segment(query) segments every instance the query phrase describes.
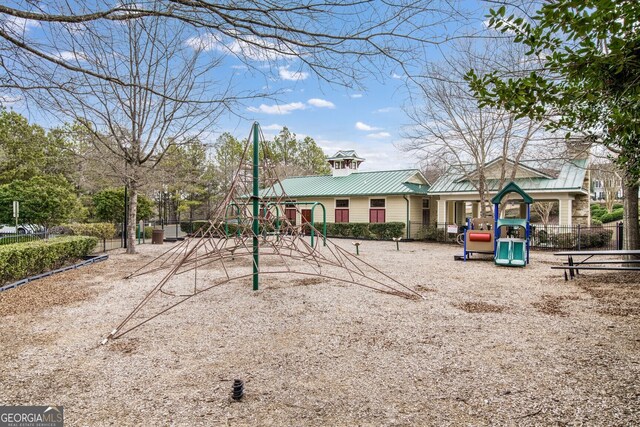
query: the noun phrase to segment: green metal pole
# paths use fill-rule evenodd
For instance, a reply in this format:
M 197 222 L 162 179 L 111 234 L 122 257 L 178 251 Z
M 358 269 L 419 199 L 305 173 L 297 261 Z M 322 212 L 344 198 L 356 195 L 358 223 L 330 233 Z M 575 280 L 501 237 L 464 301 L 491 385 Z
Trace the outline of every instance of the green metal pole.
M 258 133 L 259 129 L 259 125 L 256 121 L 253 126 L 253 222 L 252 226 L 253 234 L 253 289 L 254 291 L 259 289 L 259 242 L 258 238 L 259 228 L 259 198 L 258 200 L 259 192 L 259 137 Z

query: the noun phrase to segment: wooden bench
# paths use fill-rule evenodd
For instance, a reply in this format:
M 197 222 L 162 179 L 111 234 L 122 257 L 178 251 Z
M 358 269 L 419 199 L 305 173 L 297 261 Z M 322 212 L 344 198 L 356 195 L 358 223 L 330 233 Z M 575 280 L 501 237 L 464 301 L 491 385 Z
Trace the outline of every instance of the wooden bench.
M 597 259 L 600 257 L 623 256 L 640 256 L 640 250 L 605 250 L 601 251 L 568 251 L 558 252 L 553 255 L 558 256 L 567 256 L 567 261 L 561 266 L 552 266 L 551 269 L 560 269 L 564 270 L 565 280 L 574 279 L 577 274 L 579 274 L 579 270 L 598 270 L 621 271 L 640 271 L 640 259 L 619 260 L 605 259 Z M 618 264 L 616 267 L 610 264 Z M 573 257 L 581 257 L 576 259 Z

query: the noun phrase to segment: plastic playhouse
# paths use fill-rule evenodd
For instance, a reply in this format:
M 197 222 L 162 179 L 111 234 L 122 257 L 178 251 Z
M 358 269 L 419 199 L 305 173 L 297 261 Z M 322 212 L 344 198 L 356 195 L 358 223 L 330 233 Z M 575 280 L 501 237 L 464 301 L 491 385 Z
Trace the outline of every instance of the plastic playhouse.
M 493 221 L 487 218 L 480 218 L 468 219 L 464 237 L 464 255 L 460 258 L 466 261 L 473 253 L 488 254 L 493 254 L 496 265 L 505 266 L 523 267 L 529 263 L 530 243 L 530 206 L 533 200 L 529 195 L 512 181 L 490 200 L 494 205 L 494 217 Z M 522 199 L 522 203 L 525 209 L 521 209 L 526 218 L 499 218 L 499 206 L 503 199 L 510 193 L 517 193 Z
M 494 224 L 492 218 L 479 218 L 469 219 L 468 217 L 464 238 L 464 254 L 463 259 L 466 261 L 473 253 L 486 254 L 494 254 L 495 248 L 494 242 L 495 238 L 493 228 Z

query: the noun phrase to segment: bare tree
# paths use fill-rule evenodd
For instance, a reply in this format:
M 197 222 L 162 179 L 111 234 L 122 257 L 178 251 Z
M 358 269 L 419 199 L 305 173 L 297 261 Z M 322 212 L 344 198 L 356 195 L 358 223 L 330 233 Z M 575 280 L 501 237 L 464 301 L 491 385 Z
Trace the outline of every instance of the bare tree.
M 185 48 L 186 27 L 157 16 L 149 16 L 120 23 L 117 28 L 97 22 L 86 25 L 81 34 L 65 40 L 69 33 L 62 30 L 58 36 L 59 43 L 78 43 L 79 47 L 74 50 L 75 60 L 103 75 L 113 76 L 115 80 L 106 80 L 87 73 L 66 76 L 69 82 L 64 88 L 49 88 L 47 97 L 40 98 L 41 104 L 47 104 L 79 123 L 91 134 L 99 149 L 111 154 L 103 158 L 110 168 L 120 176 L 129 193 L 127 252 L 135 254 L 135 237 L 137 197 L 147 175 L 145 170 L 152 169 L 161 159 L 170 146 L 196 140 L 223 110 L 223 104 L 211 104 L 207 98 L 212 92 L 209 79 L 210 71 L 219 64 L 209 58 L 201 62 L 202 50 Z M 220 97 L 226 97 L 226 87 L 222 86 Z
M 448 36 L 443 30 L 445 24 L 462 25 L 464 14 L 459 7 L 446 0 L 389 1 L 377 2 L 372 0 L 276 2 L 269 0 L 251 0 L 247 2 L 198 0 L 159 0 L 148 2 L 106 0 L 99 2 L 70 2 L 63 0 L 53 0 L 46 2 L 30 1 L 0 6 L 0 88 L 40 89 L 63 86 L 71 82 L 68 78 L 56 75 L 57 70 L 63 69 L 115 84 L 144 86 L 144 82 L 131 82 L 103 68 L 96 68 L 67 54 L 82 44 L 82 33 L 97 23 L 111 29 L 148 17 L 158 17 L 192 29 L 191 44 L 202 49 L 222 52 L 233 55 L 254 70 L 259 71 L 256 60 L 267 61 L 276 69 L 285 61 L 297 59 L 303 68 L 313 71 L 321 80 L 349 86 L 359 85 L 365 75 L 376 72 L 381 76 L 388 75 L 389 66 L 405 70 L 420 59 L 425 45 L 444 42 Z M 54 34 L 67 30 L 70 36 L 64 45 Z M 27 31 L 32 26 L 39 26 L 39 32 Z
M 532 205 L 532 209 L 540 218 L 540 220 L 546 230 L 550 220 L 550 216 L 553 210 L 556 205 L 556 202 L 553 202 L 534 202 Z
M 464 75 L 468 69 L 489 69 L 497 66 L 519 68 L 521 54 L 505 48 L 513 46 L 495 40 L 479 46 L 469 39 L 456 43 L 454 52 L 444 62 L 426 66 L 423 78 L 418 82 L 419 94 L 410 101 L 406 110 L 412 125 L 405 130 L 408 142 L 400 148 L 415 153 L 424 159 L 429 158 L 431 163 L 446 164 L 449 170 L 457 173 L 469 180 L 478 192 L 481 204 L 481 215 L 485 216 L 490 199 L 486 166 L 492 160 L 499 159 L 500 172 L 499 187 L 507 180 L 515 177 L 517 166 L 528 146 L 538 138 L 543 124 L 526 119 L 516 119 L 515 115 L 503 110 L 480 106 L 469 91 Z
M 612 212 L 614 203 L 618 200 L 618 195 L 623 186 L 622 173 L 617 165 L 610 161 L 606 160 L 594 162 L 590 165 L 592 181 L 600 183 L 604 194 L 605 206 L 608 212 Z

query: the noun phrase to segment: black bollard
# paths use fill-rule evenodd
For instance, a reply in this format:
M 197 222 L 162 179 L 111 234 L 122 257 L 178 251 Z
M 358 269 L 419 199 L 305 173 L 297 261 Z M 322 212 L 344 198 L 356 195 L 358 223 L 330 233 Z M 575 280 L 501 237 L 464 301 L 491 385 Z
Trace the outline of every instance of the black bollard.
M 238 401 L 242 399 L 244 395 L 244 385 L 243 381 L 239 379 L 235 379 L 233 385 L 232 399 Z

